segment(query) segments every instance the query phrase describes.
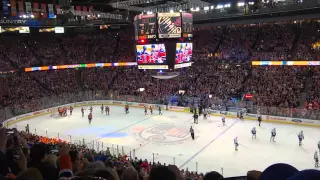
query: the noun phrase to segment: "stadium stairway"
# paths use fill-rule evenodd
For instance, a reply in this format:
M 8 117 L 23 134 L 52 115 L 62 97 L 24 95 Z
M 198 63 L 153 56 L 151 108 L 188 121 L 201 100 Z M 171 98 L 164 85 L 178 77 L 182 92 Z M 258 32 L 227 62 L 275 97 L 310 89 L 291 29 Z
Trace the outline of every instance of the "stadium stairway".
M 291 55 L 289 59 L 290 60 L 292 60 L 296 59 L 296 52 L 298 45 L 301 35 L 301 29 L 300 24 L 296 24 L 298 25 L 295 27 L 293 27 L 293 31 L 295 32 L 295 36 L 293 40 L 292 45 L 290 52 L 290 56 Z
M 117 79 L 118 75 L 118 74 L 115 70 L 112 75 L 112 79 L 110 80 L 108 84 L 108 88 L 109 90 L 114 88 L 111 87 L 113 87 L 115 79 Z
M 222 35 L 219 40 L 218 43 L 215 48 L 213 52 L 211 53 L 214 54 L 219 50 L 220 46 L 224 41 L 225 38 L 223 38 L 227 36 L 227 27 L 223 27 L 223 30 Z
M 251 58 L 253 53 L 252 53 L 257 47 L 261 39 L 261 28 L 259 27 L 257 31 L 257 32 L 254 43 L 252 45 L 249 50 L 249 61 Z
M 53 89 L 49 88 L 50 87 L 46 84 L 41 82 L 37 77 L 37 75 L 35 75 L 35 74 L 31 72 L 32 73 L 26 73 L 27 77 L 28 76 L 38 83 L 45 91 L 45 93 L 50 94 L 49 92 L 54 92 Z
M 312 81 L 312 76 L 309 76 L 304 82 L 304 87 L 302 93 L 300 93 L 299 98 L 300 107 L 303 107 L 304 104 L 307 100 L 308 96 L 308 92 L 311 87 L 312 89 L 313 79 Z
M 62 53 L 62 54 L 66 56 L 67 55 L 67 51 L 64 47 L 62 43 L 62 40 L 59 38 L 57 38 L 57 41 L 60 49 Z
M 83 70 L 82 69 L 78 69 L 77 71 L 76 69 L 76 81 L 78 89 L 83 90 L 85 90 L 83 82 Z

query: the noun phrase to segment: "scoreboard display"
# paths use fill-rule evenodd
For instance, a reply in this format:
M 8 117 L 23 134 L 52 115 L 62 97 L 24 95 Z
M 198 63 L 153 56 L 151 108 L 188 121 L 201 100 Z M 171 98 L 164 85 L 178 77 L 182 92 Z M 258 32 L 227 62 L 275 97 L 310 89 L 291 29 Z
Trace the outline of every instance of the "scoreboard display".
M 183 22 L 182 26 L 182 30 L 183 36 L 184 38 L 193 37 L 192 34 L 193 25 L 192 27 L 193 21 L 193 17 L 191 13 L 182 13 L 182 22 Z
M 140 15 L 136 16 L 135 20 L 136 32 L 136 39 L 153 39 L 157 38 L 157 29 L 156 25 L 157 21 L 156 14 L 152 14 L 148 15 Z
M 159 38 L 180 38 L 182 33 L 182 24 L 181 13 L 158 13 L 157 22 L 158 20 L 158 34 Z
M 136 15 L 134 19 L 136 45 L 135 47 L 138 69 L 157 69 L 162 70 L 183 68 L 191 66 L 193 62 L 192 58 L 193 46 L 192 41 L 193 21 L 193 17 L 191 13 L 173 12 L 168 13 L 164 13 L 146 14 Z

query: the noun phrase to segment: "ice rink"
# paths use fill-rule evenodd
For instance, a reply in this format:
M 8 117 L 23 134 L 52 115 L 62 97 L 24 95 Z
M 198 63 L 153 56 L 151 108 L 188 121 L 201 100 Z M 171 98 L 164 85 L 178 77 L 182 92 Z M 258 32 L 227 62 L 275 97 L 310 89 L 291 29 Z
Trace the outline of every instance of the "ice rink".
M 100 106 L 94 106 L 92 123 L 89 125 L 87 117 L 89 107 L 85 107 L 85 116 L 81 117 L 80 108 L 75 108 L 72 116 L 62 117 L 46 115 L 37 117 L 20 122 L 15 126 L 21 129 L 28 123 L 30 127 L 30 131 L 34 132 L 36 128 L 37 134 L 45 136 L 47 132 L 48 137 L 58 137 L 58 132 L 61 139 L 70 140 L 77 142 L 84 138 L 86 142 L 99 141 L 104 143 L 104 150 L 107 146 L 116 148 L 117 144 L 119 148 L 123 146 L 126 153 L 133 152 L 135 148 L 135 156 L 144 159 L 151 161 L 154 153 L 155 162 L 159 162 L 169 164 L 176 164 L 178 167 L 200 172 L 217 171 L 222 172 L 225 177 L 245 175 L 248 170 L 263 170 L 270 165 L 275 163 L 282 162 L 290 164 L 301 170 L 314 168 L 314 161 L 313 157 L 314 153 L 317 149 L 317 143 L 320 139 L 320 130 L 316 128 L 300 126 L 268 123 L 264 123 L 259 127 L 257 121 L 253 121 L 249 120 L 241 121 L 237 119 L 227 118 L 226 121 L 227 126 L 222 126 L 221 118 L 213 116 L 204 121 L 201 115 L 199 119 L 199 124 L 194 124 L 192 114 L 186 113 L 163 111 L 163 115 L 158 115 L 158 111 L 154 109 L 154 115 L 144 115 L 144 110 L 139 108 L 130 108 L 130 114 L 124 114 L 124 107 L 110 106 L 110 116 L 101 113 Z M 298 146 L 298 142 L 297 133 L 303 129 L 305 138 L 302 148 Z M 270 142 L 270 130 L 275 127 L 277 131 L 276 142 Z M 192 141 L 189 131 L 190 126 L 194 127 L 196 139 Z M 251 134 L 251 129 L 255 126 L 257 129 L 257 139 L 252 139 Z M 237 136 L 240 145 L 238 151 L 235 151 L 233 141 Z

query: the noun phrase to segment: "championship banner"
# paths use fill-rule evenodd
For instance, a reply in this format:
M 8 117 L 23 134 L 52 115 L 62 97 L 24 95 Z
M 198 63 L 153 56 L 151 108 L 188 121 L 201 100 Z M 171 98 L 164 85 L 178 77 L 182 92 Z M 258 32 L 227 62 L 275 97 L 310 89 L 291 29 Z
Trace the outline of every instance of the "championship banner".
M 81 11 L 81 6 L 76 6 L 76 10 L 79 11 Z
M 84 6 L 82 7 L 84 12 L 87 12 L 87 6 Z
M 42 16 L 43 18 L 47 18 L 47 9 L 46 11 L 47 4 L 41 4 L 41 8 L 44 12 Z
M 33 14 L 35 17 L 36 18 L 40 17 L 39 16 L 39 11 L 38 13 L 39 9 L 39 3 L 33 3 Z
M 19 0 L 18 3 L 18 5 L 19 15 L 23 15 L 24 11 L 24 5 L 23 0 Z
M 3 2 L 3 13 L 6 17 L 9 13 L 9 8 L 8 3 L 10 3 L 6 0 L 1 1 Z
M 25 2 L 26 10 L 26 12 L 28 15 L 32 13 L 32 9 L 31 2 Z
M 53 4 L 48 4 L 48 12 L 49 18 L 54 18 L 54 13 Z
M 17 16 L 16 2 L 16 0 L 10 0 L 11 10 L 11 14 L 13 17 Z
M 88 12 L 91 12 L 93 10 L 93 6 L 90 6 L 88 10 Z

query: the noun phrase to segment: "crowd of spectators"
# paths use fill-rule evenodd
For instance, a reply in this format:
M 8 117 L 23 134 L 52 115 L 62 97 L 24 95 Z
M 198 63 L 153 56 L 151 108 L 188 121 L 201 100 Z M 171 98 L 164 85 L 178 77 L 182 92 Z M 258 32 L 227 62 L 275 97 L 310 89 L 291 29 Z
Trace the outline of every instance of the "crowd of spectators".
M 278 24 L 264 24 L 259 27 L 258 33 L 260 33 L 257 45 L 255 46 L 253 50 L 251 59 L 254 60 L 269 60 L 273 61 L 280 60 L 288 60 L 291 56 L 291 50 L 293 42 L 295 36 L 294 27 L 296 27 L 296 25 L 294 24 L 290 24 L 280 23 Z
M 310 60 L 308 61 L 316 60 L 320 60 L 319 51 L 320 53 L 320 45 L 318 45 L 319 42 L 320 28 L 318 24 L 319 23 L 315 23 L 311 22 L 313 23 L 301 23 L 301 35 L 297 45 L 296 56 L 295 60 L 296 59 L 301 60 Z
M 179 76 L 171 79 L 158 79 L 152 77 L 158 72 L 140 70 L 135 67 L 102 68 L 57 70 L 26 73 L 20 71 L 22 67 L 102 62 L 134 61 L 134 40 L 133 32 L 131 28 L 108 31 L 102 31 L 95 33 L 77 33 L 70 35 L 56 37 L 48 34 L 42 34 L 37 37 L 9 35 L 0 37 L 0 119 L 6 119 L 7 107 L 11 108 L 13 115 L 34 111 L 49 105 L 49 101 L 39 101 L 40 98 L 51 96 L 59 98 L 67 98 L 62 95 L 75 94 L 82 97 L 81 91 L 96 91 L 103 92 L 100 96 L 107 95 L 111 92 L 120 97 L 132 96 L 139 97 L 142 102 L 164 102 L 172 95 L 178 95 L 180 90 L 184 90 L 184 96 L 195 97 L 208 94 L 220 99 L 239 98 L 246 93 L 253 94 L 252 104 L 258 106 L 259 112 L 272 115 L 291 116 L 296 113 L 304 113 L 306 118 L 316 119 L 320 117 L 319 106 L 320 70 L 316 67 L 272 67 L 268 66 L 252 67 L 249 60 L 319 60 L 319 23 L 281 23 L 235 26 L 220 26 L 196 29 L 194 33 L 194 51 L 193 58 L 195 62 L 192 67 L 179 70 Z M 73 179 L 128 179 L 132 180 L 143 179 L 177 179 L 181 180 L 222 179 L 222 175 L 217 172 L 211 172 L 204 175 L 200 173 L 186 170 L 180 170 L 174 165 L 167 165 L 129 157 L 124 154 L 114 155 L 107 151 L 101 152 L 95 152 L 87 147 L 68 144 L 58 139 L 53 139 L 23 132 L 14 131 L 8 134 L 8 130 L 0 127 L 0 176 L 19 179 L 29 179 L 42 180 Z M 259 176 L 277 180 L 276 177 L 264 175 L 256 171 L 247 173 L 254 180 Z M 292 176 L 298 171 L 293 167 L 286 165 L 285 170 L 292 169 L 286 177 Z M 280 175 L 274 172 L 282 168 L 276 165 L 273 174 Z M 304 92 L 306 96 L 306 101 L 300 97 Z M 12 69 L 14 73 L 2 74 Z M 63 102 L 74 101 L 72 97 Z M 302 107 L 301 112 L 296 109 Z
M 12 69 L 18 71 L 0 78 L 0 103 L 2 107 L 10 106 L 16 109 L 37 109 L 36 102 L 37 98 L 68 93 L 73 93 L 85 90 L 95 91 L 100 90 L 106 94 L 111 91 L 117 96 L 132 95 L 154 101 L 167 99 L 168 95 L 177 95 L 179 90 L 185 90 L 185 95 L 194 97 L 200 94 L 209 94 L 219 98 L 241 97 L 244 93 L 254 93 L 253 105 L 274 107 L 291 108 L 302 107 L 304 102 L 300 97 L 305 89 L 309 90 L 307 103 L 309 108 L 310 101 L 317 101 L 318 95 L 314 92 L 317 87 L 317 72 L 312 73 L 312 86 L 305 86 L 306 81 L 311 74 L 306 71 L 313 71 L 300 67 L 279 68 L 267 67 L 250 67 L 250 60 L 277 60 L 302 59 L 311 60 L 317 58 L 320 44 L 318 40 L 319 24 L 314 21 L 309 22 L 290 23 L 286 22 L 230 26 L 218 26 L 203 28 L 196 28 L 194 32 L 194 50 L 193 59 L 196 63 L 190 68 L 179 70 L 180 75 L 176 78 L 168 79 L 156 79 L 151 77 L 157 72 L 139 70 L 135 67 L 83 69 L 73 70 L 58 70 L 27 73 L 19 72 L 19 68 L 33 66 L 101 62 L 134 61 L 134 42 L 133 29 L 130 27 L 117 30 L 108 30 L 91 33 L 81 33 L 67 34 L 63 36 L 54 36 L 50 34 L 40 34 L 36 37 L 32 35 L 28 36 L 6 35 L 0 37 L 0 63 L 1 71 Z M 137 91 L 142 87 L 145 91 Z
M 0 46 L 1 50 L 0 55 L 1 58 L 0 63 L 1 70 L 8 69 L 13 69 L 36 66 L 57 65 L 70 64 L 85 63 L 106 62 L 133 61 L 134 57 L 134 38 L 132 28 L 126 28 L 126 29 L 103 31 L 92 33 L 78 33 L 61 36 L 55 36 L 51 34 L 37 34 L 28 36 L 6 35 L 0 37 Z
M 73 144 L 67 142 L 56 138 L 49 138 L 32 134 L 26 131 L 19 132 L 15 129 L 6 129 L 1 127 L 0 130 L 0 171 L 0 178 L 7 177 L 10 179 L 24 179 L 45 180 L 53 180 L 78 177 L 89 178 L 99 177 L 107 180 L 112 179 L 116 180 L 121 179 L 125 180 L 154 179 L 166 179 L 170 180 L 187 179 L 194 180 L 205 179 L 202 173 L 193 172 L 186 170 L 180 170 L 174 165 L 169 165 L 148 161 L 147 159 L 143 160 L 136 157 L 129 157 L 126 153 L 112 154 L 109 147 L 99 152 L 89 148 L 85 145 Z M 207 176 L 214 174 L 222 178 L 222 175 L 216 172 L 210 172 Z
M 222 42 L 217 52 L 217 58 L 219 59 L 223 59 L 242 60 L 240 61 L 246 60 L 250 58 L 250 51 L 257 37 L 257 34 L 260 27 L 255 25 L 246 25 L 244 26 L 231 26 L 227 28 L 226 29 L 226 33 L 225 38 L 223 38 Z

